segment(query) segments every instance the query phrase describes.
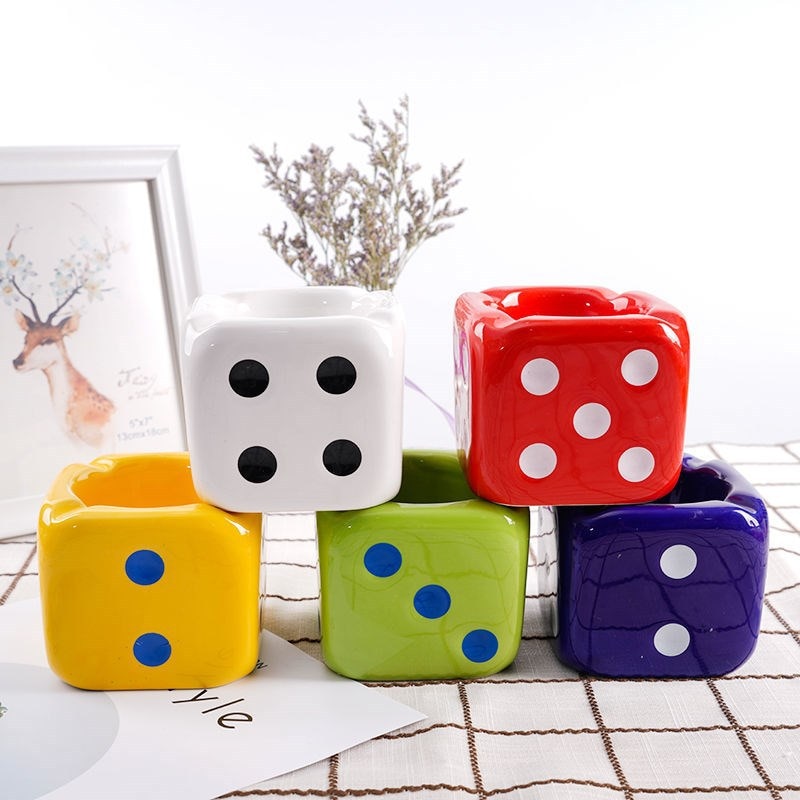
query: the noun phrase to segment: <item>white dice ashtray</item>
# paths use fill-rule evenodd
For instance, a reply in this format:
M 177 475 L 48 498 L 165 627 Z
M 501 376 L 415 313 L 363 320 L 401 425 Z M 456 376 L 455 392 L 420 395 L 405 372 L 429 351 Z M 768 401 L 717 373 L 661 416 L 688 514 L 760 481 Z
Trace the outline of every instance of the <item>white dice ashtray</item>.
M 202 296 L 196 300 L 186 320 L 181 358 L 188 446 L 196 492 L 206 502 L 232 511 L 272 513 L 365 508 L 388 501 L 397 493 L 401 480 L 404 329 L 400 307 L 391 293 L 339 286 L 269 290 Z

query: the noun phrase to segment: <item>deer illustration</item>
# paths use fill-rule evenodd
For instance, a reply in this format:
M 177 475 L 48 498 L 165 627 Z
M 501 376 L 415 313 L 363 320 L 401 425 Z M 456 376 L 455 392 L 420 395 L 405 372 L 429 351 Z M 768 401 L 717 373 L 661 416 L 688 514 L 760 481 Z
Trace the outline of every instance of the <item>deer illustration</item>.
M 94 388 L 89 381 L 73 364 L 68 355 L 65 338 L 78 330 L 81 315 L 76 311 L 69 312 L 66 307 L 83 290 L 91 297 L 99 291 L 98 271 L 107 267 L 111 251 L 105 239 L 105 251 L 95 251 L 81 260 L 74 257 L 63 261 L 52 284 L 56 295 L 56 308 L 45 316 L 40 313 L 28 284 L 34 273 L 24 256 L 16 256 L 11 249 L 19 228 L 9 242 L 0 280 L 0 290 L 7 299 L 27 301 L 31 314 L 24 313 L 18 308 L 14 310 L 16 322 L 25 334 L 22 350 L 12 363 L 17 372 L 41 370 L 45 375 L 58 422 L 70 437 L 96 448 L 106 447 L 110 437 L 110 423 L 115 410 L 114 403 Z
M 43 321 L 36 312 L 33 319 L 16 308 L 15 313 L 16 321 L 25 334 L 23 350 L 12 362 L 17 371 L 42 370 L 48 382 L 50 394 L 58 421 L 69 435 L 94 447 L 101 447 L 106 439 L 106 429 L 115 410 L 113 402 L 95 389 L 90 383 L 73 365 L 67 353 L 64 337 L 75 332 L 78 328 L 80 316 L 75 313 L 55 323 L 53 313 Z

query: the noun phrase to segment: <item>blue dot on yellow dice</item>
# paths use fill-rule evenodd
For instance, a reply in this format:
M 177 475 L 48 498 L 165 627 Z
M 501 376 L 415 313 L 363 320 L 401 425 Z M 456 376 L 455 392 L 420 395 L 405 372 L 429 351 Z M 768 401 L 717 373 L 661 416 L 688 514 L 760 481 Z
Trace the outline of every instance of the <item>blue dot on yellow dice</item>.
M 170 658 L 172 651 L 170 643 L 163 635 L 154 632 L 150 632 L 142 635 L 134 642 L 133 649 L 134 656 L 138 662 L 145 666 L 156 667 L 163 665 Z
M 165 567 L 164 562 L 159 554 L 151 550 L 138 550 L 129 556 L 125 564 L 125 572 L 129 579 L 138 585 L 151 585 L 160 580 L 164 573 Z

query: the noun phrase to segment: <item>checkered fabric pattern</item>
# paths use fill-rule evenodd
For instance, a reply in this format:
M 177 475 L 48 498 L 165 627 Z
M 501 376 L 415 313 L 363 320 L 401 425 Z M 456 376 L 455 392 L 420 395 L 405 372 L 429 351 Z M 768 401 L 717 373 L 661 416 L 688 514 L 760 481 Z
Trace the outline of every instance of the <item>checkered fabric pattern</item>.
M 749 660 L 735 672 L 719 678 L 676 680 L 610 680 L 577 674 L 555 658 L 548 620 L 553 594 L 534 553 L 543 551 L 532 541 L 522 646 L 514 664 L 502 673 L 478 680 L 402 681 L 369 685 L 428 715 L 421 723 L 383 736 L 304 769 L 228 794 L 223 797 L 348 798 L 394 797 L 399 799 L 458 800 L 489 797 L 600 800 L 648 800 L 687 795 L 722 800 L 753 798 L 800 800 L 800 442 L 773 446 L 717 444 L 686 447 L 686 451 L 703 459 L 720 458 L 735 466 L 757 487 L 770 509 L 770 549 L 766 596 L 758 647 Z M 263 607 L 264 625 L 313 656 L 320 658 L 317 561 L 313 516 L 275 516 L 268 519 Z M 35 536 L 0 541 L 0 605 L 38 594 Z

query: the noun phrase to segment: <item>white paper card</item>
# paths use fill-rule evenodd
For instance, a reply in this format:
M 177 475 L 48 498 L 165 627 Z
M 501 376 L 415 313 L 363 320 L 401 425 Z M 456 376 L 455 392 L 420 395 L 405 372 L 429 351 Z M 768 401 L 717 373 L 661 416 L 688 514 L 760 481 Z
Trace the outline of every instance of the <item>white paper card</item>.
M 172 800 L 207 800 L 313 763 L 374 737 L 423 719 L 424 715 L 364 685 L 335 675 L 319 662 L 268 631 L 262 634 L 260 667 L 245 678 L 217 689 L 160 691 L 88 692 L 68 687 L 49 670 L 45 656 L 39 599 L 12 603 L 0 609 L 0 797 L 18 800 L 100 800 L 167 796 Z

